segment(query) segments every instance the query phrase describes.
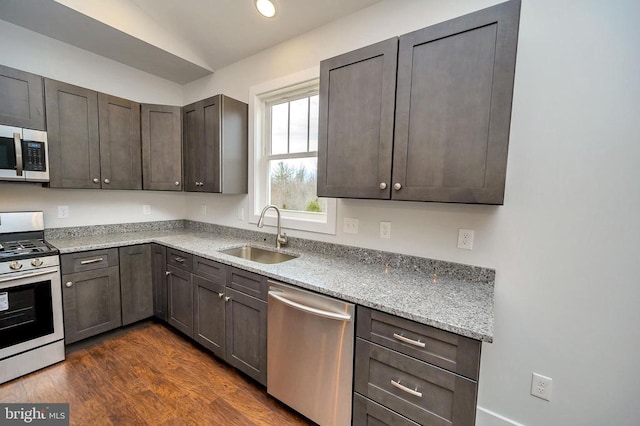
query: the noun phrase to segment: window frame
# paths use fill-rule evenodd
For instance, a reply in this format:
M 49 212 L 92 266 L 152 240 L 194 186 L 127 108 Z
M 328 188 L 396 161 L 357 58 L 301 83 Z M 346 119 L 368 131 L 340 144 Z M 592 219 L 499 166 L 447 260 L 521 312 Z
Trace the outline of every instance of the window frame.
M 265 140 L 266 132 L 270 130 L 268 106 L 279 100 L 289 99 L 289 101 L 310 96 L 319 91 L 319 66 L 293 74 L 251 87 L 249 91 L 249 142 L 250 146 L 249 157 L 249 192 L 249 223 L 257 224 L 260 214 L 266 203 L 269 186 L 268 174 L 267 170 L 270 153 L 270 148 Z M 326 198 L 327 204 L 326 215 L 314 212 L 282 211 L 281 224 L 282 228 L 335 235 L 336 231 L 337 201 L 332 198 Z M 289 156 L 293 158 L 310 157 L 317 157 L 317 150 L 310 153 L 276 154 L 279 159 Z M 276 226 L 276 214 L 270 209 L 265 218 L 265 226 Z M 326 221 L 317 220 L 319 216 L 326 217 Z

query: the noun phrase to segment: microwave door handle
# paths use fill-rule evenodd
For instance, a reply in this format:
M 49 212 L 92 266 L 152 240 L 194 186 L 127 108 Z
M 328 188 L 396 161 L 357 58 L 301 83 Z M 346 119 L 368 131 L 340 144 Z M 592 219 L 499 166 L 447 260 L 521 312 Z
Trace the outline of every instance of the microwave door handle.
M 15 132 L 13 135 L 14 137 L 15 148 L 16 158 L 16 176 L 23 176 L 23 161 L 22 150 L 21 137 L 20 133 Z

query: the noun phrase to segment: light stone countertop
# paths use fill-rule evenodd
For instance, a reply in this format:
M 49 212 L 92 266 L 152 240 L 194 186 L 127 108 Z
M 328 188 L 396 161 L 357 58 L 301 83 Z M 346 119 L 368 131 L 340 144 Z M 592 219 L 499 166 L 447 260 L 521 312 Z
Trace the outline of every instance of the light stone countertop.
M 493 283 L 469 282 L 386 265 L 367 264 L 341 256 L 320 255 L 301 248 L 279 250 L 300 257 L 278 264 L 262 264 L 219 253 L 220 250 L 247 244 L 271 249 L 273 247 L 243 239 L 226 237 L 214 233 L 182 229 L 170 230 L 129 232 L 61 239 L 48 239 L 62 254 L 154 242 L 192 254 L 263 275 L 273 279 L 372 308 L 485 342 L 493 342 L 493 306 L 494 292 Z

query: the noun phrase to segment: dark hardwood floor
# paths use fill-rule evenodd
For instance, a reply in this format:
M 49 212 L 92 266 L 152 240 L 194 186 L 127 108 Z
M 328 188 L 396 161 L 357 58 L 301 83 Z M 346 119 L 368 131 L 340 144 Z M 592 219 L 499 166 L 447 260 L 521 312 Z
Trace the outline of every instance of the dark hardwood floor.
M 267 394 L 265 389 L 212 356 L 204 350 L 160 324 L 147 323 L 68 354 L 66 361 L 4 384 L 0 386 L 0 402 L 68 402 L 70 406 L 70 424 L 76 425 L 306 425 L 311 423 Z

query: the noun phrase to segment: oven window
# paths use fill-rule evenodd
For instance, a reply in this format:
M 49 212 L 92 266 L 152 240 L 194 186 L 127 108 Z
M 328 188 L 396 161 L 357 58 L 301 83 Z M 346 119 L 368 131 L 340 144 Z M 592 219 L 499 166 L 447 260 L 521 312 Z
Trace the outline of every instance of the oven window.
M 16 170 L 15 146 L 14 139 L 5 137 L 0 137 L 0 169 Z
M 0 290 L 0 350 L 5 348 L 53 333 L 53 321 L 51 287 L 51 281 L 43 281 Z

